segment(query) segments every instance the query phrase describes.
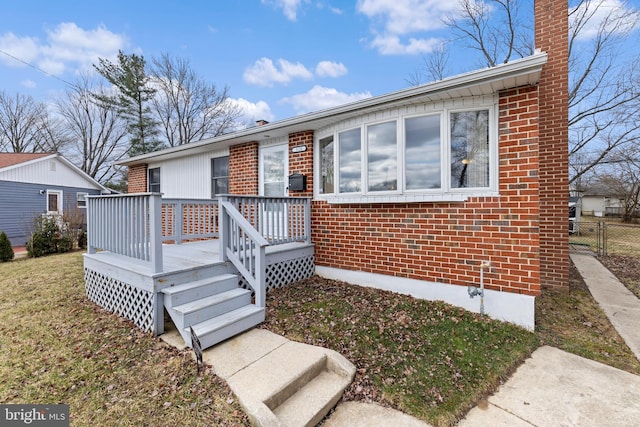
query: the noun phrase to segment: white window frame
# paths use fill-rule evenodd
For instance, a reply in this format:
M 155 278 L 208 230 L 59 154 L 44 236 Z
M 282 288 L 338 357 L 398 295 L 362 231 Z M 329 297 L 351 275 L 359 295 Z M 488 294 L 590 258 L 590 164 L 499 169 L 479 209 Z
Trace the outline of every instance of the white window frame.
M 147 173 L 147 188 L 148 192 L 158 193 L 162 191 L 162 184 L 161 186 L 162 179 L 162 171 L 160 167 L 158 166 L 159 167 L 148 168 Z M 158 169 L 160 181 L 157 183 L 158 187 L 158 191 L 152 191 L 151 187 L 152 183 L 151 182 L 151 171 Z
M 77 192 L 76 195 L 76 207 L 82 209 L 86 209 L 87 205 L 87 200 L 88 192 Z M 81 206 L 80 202 L 81 203 L 83 204 Z
M 364 116 L 359 124 L 355 124 L 353 120 L 317 132 L 314 138 L 315 149 L 314 162 L 314 198 L 332 203 L 353 203 L 434 202 L 463 202 L 469 197 L 486 196 L 498 196 L 499 161 L 498 156 L 498 105 L 496 99 L 492 102 L 476 102 L 468 103 L 463 100 L 448 106 L 430 109 L 425 107 L 418 114 L 414 108 L 410 114 L 390 114 L 378 120 L 367 122 Z M 451 140 L 450 117 L 451 113 L 475 111 L 488 110 L 489 132 L 489 187 L 477 187 L 451 188 Z M 405 130 L 405 119 L 431 115 L 440 114 L 441 161 L 440 165 L 441 189 L 424 189 L 406 190 L 405 155 L 406 151 Z M 369 126 L 396 120 L 398 175 L 397 189 L 393 191 L 368 191 L 368 165 L 367 134 Z M 356 193 L 340 193 L 339 188 L 340 168 L 339 159 L 340 143 L 339 134 L 357 128 L 361 129 L 361 191 Z M 334 137 L 334 193 L 321 193 L 319 185 L 321 177 L 319 141 L 330 136 Z
M 63 195 L 63 190 L 46 190 L 46 211 L 48 215 L 62 215 L 64 210 Z M 53 194 L 57 194 L 57 199 L 58 209 L 54 211 L 55 210 L 50 210 L 49 201 L 49 196 Z

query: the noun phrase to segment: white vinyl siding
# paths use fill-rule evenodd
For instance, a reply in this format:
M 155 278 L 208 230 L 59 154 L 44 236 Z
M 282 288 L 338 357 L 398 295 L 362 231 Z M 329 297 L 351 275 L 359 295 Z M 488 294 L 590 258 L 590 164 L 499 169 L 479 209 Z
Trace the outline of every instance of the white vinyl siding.
M 178 158 L 160 162 L 155 162 L 148 165 L 149 168 L 162 167 L 161 180 L 161 187 L 164 198 L 186 198 L 207 199 L 211 198 L 211 159 L 215 157 L 229 156 L 229 149 L 224 149 Z

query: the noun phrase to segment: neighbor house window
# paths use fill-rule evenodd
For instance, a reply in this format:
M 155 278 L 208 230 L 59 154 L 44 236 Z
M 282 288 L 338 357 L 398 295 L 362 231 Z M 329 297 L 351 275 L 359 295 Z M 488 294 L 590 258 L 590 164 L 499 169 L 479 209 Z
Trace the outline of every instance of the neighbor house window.
M 77 194 L 76 192 L 77 206 L 79 208 L 86 208 L 87 204 L 87 199 L 88 193 L 84 192 L 78 192 Z
M 217 195 L 229 193 L 229 156 L 219 157 L 211 159 L 212 189 L 212 199 Z
M 148 171 L 148 192 L 154 192 L 158 193 L 161 191 L 160 184 L 160 168 L 150 168 Z
M 47 190 L 47 213 L 52 214 L 62 214 L 62 191 L 51 190 Z
M 334 140 L 333 135 L 320 140 L 320 188 L 319 190 L 321 194 L 330 194 L 334 192 Z
M 490 107 L 481 109 L 458 111 L 445 108 L 418 115 L 402 116 L 380 123 L 364 124 L 356 128 L 341 130 L 339 124 L 331 135 L 322 135 L 318 142 L 318 195 L 336 195 L 335 202 L 339 202 L 342 195 L 362 197 L 365 202 L 369 195 L 372 200 L 398 200 L 405 195 L 411 195 L 411 200 L 424 199 L 449 193 L 456 200 L 468 193 L 465 189 L 471 189 L 475 193 L 484 193 L 497 190 L 497 183 L 493 181 L 497 175 L 497 150 L 490 148 L 491 130 L 496 119 Z M 353 202 L 353 197 L 343 197 L 344 202 Z
M 483 188 L 489 186 L 489 119 L 488 110 L 457 112 L 450 114 L 450 132 L 451 188 Z
M 397 176 L 398 172 L 397 151 L 397 123 L 394 121 L 367 126 L 367 171 L 368 191 L 390 191 L 397 190 Z
M 350 130 L 338 134 L 339 148 L 339 176 L 338 180 L 340 193 L 349 193 L 360 192 L 361 188 L 361 178 L 362 174 L 361 165 L 361 128 Z

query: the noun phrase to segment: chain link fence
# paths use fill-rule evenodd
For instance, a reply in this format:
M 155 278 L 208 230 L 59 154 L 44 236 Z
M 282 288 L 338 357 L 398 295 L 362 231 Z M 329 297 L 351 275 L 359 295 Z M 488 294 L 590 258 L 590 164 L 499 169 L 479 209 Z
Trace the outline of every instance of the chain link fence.
M 608 221 L 580 221 L 574 228 L 575 232 L 570 235 L 569 240 L 571 250 L 577 252 L 586 252 L 595 253 L 598 255 L 623 255 L 640 257 L 640 225 L 606 222 Z

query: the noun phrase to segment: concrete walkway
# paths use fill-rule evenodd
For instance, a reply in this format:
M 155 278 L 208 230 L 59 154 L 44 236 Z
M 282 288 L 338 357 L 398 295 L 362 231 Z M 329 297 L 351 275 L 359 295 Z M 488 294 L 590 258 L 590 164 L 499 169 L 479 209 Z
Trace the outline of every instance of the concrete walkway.
M 594 298 L 606 314 L 612 324 L 628 346 L 633 352 L 638 360 L 640 360 L 640 300 L 619 281 L 613 274 L 591 255 L 581 254 L 572 254 L 571 258 L 584 280 Z

